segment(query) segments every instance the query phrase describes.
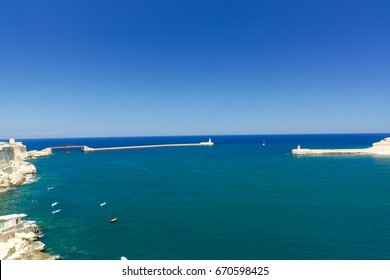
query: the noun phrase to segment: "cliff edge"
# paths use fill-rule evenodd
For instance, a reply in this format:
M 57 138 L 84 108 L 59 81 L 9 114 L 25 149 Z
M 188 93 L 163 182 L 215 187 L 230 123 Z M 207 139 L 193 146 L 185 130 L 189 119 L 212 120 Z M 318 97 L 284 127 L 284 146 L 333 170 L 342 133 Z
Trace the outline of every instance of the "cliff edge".
M 60 256 L 53 256 L 49 255 L 44 252 L 45 246 L 39 239 L 41 236 L 41 231 L 34 221 L 22 221 L 22 218 L 26 217 L 26 214 L 12 214 L 10 215 L 0 216 L 1 227 L 0 230 L 0 260 L 51 260 L 60 259 Z
M 51 155 L 52 151 L 51 148 L 47 148 L 41 151 L 27 151 L 26 146 L 20 142 L 16 142 L 13 138 L 8 142 L 0 142 L 0 192 L 8 190 L 9 187 L 21 185 L 28 181 L 29 177 L 36 173 L 36 169 L 34 165 L 24 160 L 33 159 L 38 157 Z

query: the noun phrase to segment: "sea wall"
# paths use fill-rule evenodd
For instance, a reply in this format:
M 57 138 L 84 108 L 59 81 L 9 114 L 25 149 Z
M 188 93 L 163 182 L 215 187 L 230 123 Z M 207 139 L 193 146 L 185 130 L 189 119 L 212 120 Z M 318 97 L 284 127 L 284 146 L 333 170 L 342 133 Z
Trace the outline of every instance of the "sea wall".
M 390 136 L 378 142 L 373 143 L 371 147 L 359 149 L 302 149 L 299 144 L 296 149 L 292 149 L 292 153 L 296 155 L 333 155 L 348 154 L 363 155 L 386 156 L 390 156 Z
M 87 146 L 83 146 L 82 151 L 85 152 L 107 151 L 121 150 L 136 149 L 143 149 L 156 148 L 177 147 L 185 147 L 206 146 L 213 146 L 214 144 L 211 140 L 210 138 L 208 142 L 193 143 L 179 144 L 164 144 L 150 145 L 130 146 L 113 147 L 99 148 L 91 148 Z

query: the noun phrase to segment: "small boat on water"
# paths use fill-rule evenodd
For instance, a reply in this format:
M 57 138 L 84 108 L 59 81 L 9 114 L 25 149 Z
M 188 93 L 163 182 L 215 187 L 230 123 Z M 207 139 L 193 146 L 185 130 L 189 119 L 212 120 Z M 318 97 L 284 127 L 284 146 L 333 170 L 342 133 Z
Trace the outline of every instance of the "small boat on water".
M 55 202 L 51 204 L 52 207 L 56 206 L 59 202 Z
M 101 207 L 106 205 L 106 202 L 104 202 L 100 204 Z
M 54 214 L 55 214 L 61 211 L 61 209 L 59 209 L 51 212 Z
M 125 256 L 121 256 L 121 258 L 119 259 L 124 260 L 128 260 Z
M 111 223 L 118 221 L 117 220 L 117 218 L 114 218 L 108 221 Z
M 49 191 L 54 189 L 54 187 L 48 187 L 47 190 Z
M 263 141 L 262 146 L 265 146 L 265 141 Z

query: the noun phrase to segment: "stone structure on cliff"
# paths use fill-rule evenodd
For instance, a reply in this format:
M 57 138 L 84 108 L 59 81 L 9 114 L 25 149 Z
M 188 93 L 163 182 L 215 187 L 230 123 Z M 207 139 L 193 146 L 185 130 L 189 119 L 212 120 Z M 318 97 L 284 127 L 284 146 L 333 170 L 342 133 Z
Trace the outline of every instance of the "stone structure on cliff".
M 21 259 L 25 260 L 34 259 L 38 260 L 49 259 L 59 259 L 59 256 L 51 256 L 43 252 L 45 245 L 39 240 L 40 236 L 40 230 L 34 221 L 24 221 L 21 219 L 28 216 L 25 214 L 9 214 L 11 215 L 0 216 L 0 259 Z M 40 151 L 27 151 L 26 146 L 19 142 L 15 142 L 15 139 L 10 139 L 9 142 L 0 142 L 0 191 L 7 191 L 9 187 L 16 186 L 23 184 L 28 180 L 29 176 L 33 176 L 36 172 L 35 166 L 26 160 L 42 156 L 46 156 L 51 154 L 51 147 Z
M 10 138 L 9 142 L 0 142 L 0 166 L 8 163 L 13 160 L 20 160 L 23 154 L 27 152 L 26 146 L 24 145 L 20 142 L 15 142 L 15 140 Z
M 36 169 L 34 165 L 24 160 L 33 159 L 40 156 L 45 156 L 50 155 L 52 151 L 48 148 L 41 151 L 27 151 L 26 146 L 20 142 L 16 142 L 14 139 L 10 139 L 9 142 L 0 142 L 0 191 L 7 190 L 8 187 L 21 185 L 21 184 L 25 183 L 29 176 L 36 173 Z
M 23 221 L 23 218 L 28 216 L 25 214 L 12 214 L 10 215 L 0 216 L 0 260 L 15 260 L 19 259 L 28 260 L 33 259 L 40 260 L 59 259 L 59 256 L 51 256 L 45 253 L 44 252 L 45 245 L 40 241 L 41 231 L 34 221 Z

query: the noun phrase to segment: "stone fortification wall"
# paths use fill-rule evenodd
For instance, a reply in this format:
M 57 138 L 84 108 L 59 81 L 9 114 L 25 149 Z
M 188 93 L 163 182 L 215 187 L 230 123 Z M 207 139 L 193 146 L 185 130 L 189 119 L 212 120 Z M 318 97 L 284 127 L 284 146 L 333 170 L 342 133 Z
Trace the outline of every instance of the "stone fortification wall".
M 14 159 L 22 159 L 20 158 L 24 155 L 23 154 L 27 152 L 26 146 L 21 144 L 21 143 L 17 145 L 15 145 L 13 146 L 14 152 Z
M 15 157 L 14 149 L 11 147 L 0 147 L 0 165 L 4 165 L 9 163 L 12 159 L 13 161 Z
M 23 159 L 24 156 L 27 152 L 26 146 L 24 145 L 20 142 L 16 142 L 12 139 L 11 138 L 10 142 L 0 142 L 0 166 L 3 165 L 8 164 L 10 161 Z

